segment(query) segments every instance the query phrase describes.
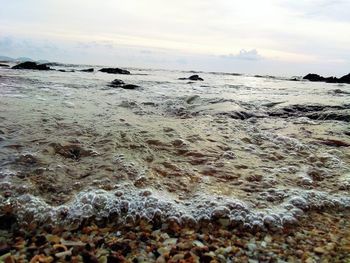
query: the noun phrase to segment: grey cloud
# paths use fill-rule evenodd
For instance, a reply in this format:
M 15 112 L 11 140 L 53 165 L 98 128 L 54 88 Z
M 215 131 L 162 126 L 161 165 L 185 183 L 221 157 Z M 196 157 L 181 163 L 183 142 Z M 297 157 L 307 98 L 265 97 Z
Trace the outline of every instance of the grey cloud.
M 228 59 L 250 60 L 251 61 L 261 60 L 262 58 L 262 57 L 258 52 L 256 49 L 248 50 L 243 49 L 237 54 L 232 54 L 220 56 L 223 58 Z

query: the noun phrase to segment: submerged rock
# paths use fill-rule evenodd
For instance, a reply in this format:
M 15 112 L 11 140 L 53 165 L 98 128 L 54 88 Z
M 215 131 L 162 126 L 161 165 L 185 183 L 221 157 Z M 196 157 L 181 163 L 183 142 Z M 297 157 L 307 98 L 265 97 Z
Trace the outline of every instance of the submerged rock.
M 45 64 L 38 64 L 34 62 L 31 62 L 27 61 L 29 62 L 24 62 L 12 67 L 12 69 L 22 69 L 39 70 L 50 70 L 52 69 Z
M 98 155 L 95 151 L 88 149 L 86 149 L 82 147 L 78 144 L 71 144 L 63 145 L 55 143 L 54 143 L 51 145 L 54 149 L 55 153 L 60 155 L 66 158 L 77 160 L 78 160 L 82 157 L 94 156 Z
M 295 105 L 291 105 L 268 112 L 269 116 L 285 118 L 292 117 L 306 117 L 310 119 L 317 120 L 335 120 L 347 122 L 350 122 L 350 105 L 341 105 L 337 106 L 327 105 L 301 105 L 297 104 Z
M 125 74 L 129 75 L 131 73 L 127 70 L 126 70 L 118 68 L 103 68 L 98 71 L 110 74 Z
M 188 78 L 179 78 L 179 80 L 185 80 L 200 81 L 204 81 L 204 79 L 200 77 L 198 76 L 200 75 L 193 75 Z

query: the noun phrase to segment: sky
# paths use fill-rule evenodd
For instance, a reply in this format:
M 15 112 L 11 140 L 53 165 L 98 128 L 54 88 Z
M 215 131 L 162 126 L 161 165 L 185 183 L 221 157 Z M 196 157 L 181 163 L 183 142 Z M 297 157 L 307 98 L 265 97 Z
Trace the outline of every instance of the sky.
M 311 72 L 326 75 L 341 76 L 350 73 L 350 0 L 175 0 L 99 0 L 0 0 L 0 55 L 15 57 L 28 57 L 68 63 L 79 63 L 114 66 L 214 71 L 289 76 L 305 74 Z

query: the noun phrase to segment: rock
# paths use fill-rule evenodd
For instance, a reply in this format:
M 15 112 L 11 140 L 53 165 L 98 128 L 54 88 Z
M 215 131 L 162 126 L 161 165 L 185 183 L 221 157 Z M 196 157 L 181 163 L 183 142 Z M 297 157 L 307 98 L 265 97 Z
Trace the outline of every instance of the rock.
M 200 81 L 204 81 L 204 79 L 200 77 L 198 76 L 200 75 L 193 75 L 188 78 L 179 78 L 179 80 L 185 80 Z
M 289 117 L 306 117 L 310 119 L 317 120 L 336 120 L 340 121 L 349 122 L 350 120 L 350 116 L 349 112 L 350 106 L 346 104 L 333 106 L 334 105 L 306 105 L 297 104 L 293 105 L 289 105 L 285 107 L 276 109 L 272 109 L 267 112 L 268 115 L 274 117 L 288 118 Z
M 200 77 L 198 76 L 200 75 L 193 75 L 189 77 L 189 80 L 198 81 L 202 81 L 205 80 Z
M 108 85 L 109 87 L 118 88 L 127 89 L 131 90 L 139 88 L 139 86 L 138 85 L 130 84 L 125 84 L 122 80 L 116 79 L 114 80 L 109 84 Z
M 45 64 L 38 64 L 34 62 L 24 62 L 12 67 L 12 69 L 22 69 L 39 70 L 53 70 Z
M 339 83 L 346 83 L 350 84 L 350 73 L 344 76 L 339 79 Z
M 94 69 L 92 68 L 87 68 L 89 69 L 85 69 L 79 70 L 82 72 L 94 72 Z
M 110 74 L 125 74 L 129 75 L 131 73 L 128 71 L 123 69 L 117 68 L 103 68 L 98 71 Z
M 9 67 L 9 65 L 0 63 L 0 67 Z
M 314 252 L 318 253 L 319 254 L 323 254 L 327 252 L 323 247 L 316 247 L 315 249 L 314 247 Z
M 122 80 L 118 79 L 116 79 L 112 81 L 108 86 L 113 87 L 120 87 L 125 84 Z
M 62 72 L 75 72 L 75 70 L 68 70 L 60 69 L 57 71 Z
M 325 145 L 329 146 L 338 147 L 349 147 L 350 145 L 349 143 L 343 141 L 331 139 L 319 139 L 319 141 L 318 142 Z
M 336 83 L 346 83 L 350 84 L 350 73 L 338 79 L 339 78 L 333 77 L 324 77 L 317 74 L 312 74 L 310 73 L 303 77 L 303 79 L 308 80 L 314 82 L 319 82 Z
M 60 154 L 61 156 L 75 160 L 79 160 L 82 157 L 84 157 L 95 156 L 99 154 L 94 151 L 89 149 L 85 149 L 79 145 L 77 144 L 71 144 L 63 145 L 54 143 L 50 145 L 53 147 L 56 154 Z
M 130 84 L 126 84 L 122 86 L 121 87 L 121 88 L 126 89 L 127 89 L 131 90 L 136 89 L 140 87 L 138 85 Z

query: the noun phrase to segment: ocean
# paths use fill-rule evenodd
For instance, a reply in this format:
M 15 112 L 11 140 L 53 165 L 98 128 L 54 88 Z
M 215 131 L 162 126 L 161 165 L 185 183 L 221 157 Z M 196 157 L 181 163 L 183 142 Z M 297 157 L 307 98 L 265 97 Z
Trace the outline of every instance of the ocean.
M 274 229 L 297 224 L 301 217 L 313 211 L 338 211 L 350 208 L 350 85 L 303 81 L 279 77 L 224 73 L 193 72 L 129 68 L 130 75 L 100 73 L 98 66 L 54 64 L 55 71 L 41 71 L 0 68 L 0 217 L 9 213 L 24 226 L 34 222 L 39 225 L 51 224 L 74 228 L 87 220 L 101 222 L 113 220 L 121 224 L 144 219 L 153 222 L 175 221 L 181 224 L 195 225 L 203 222 L 218 221 L 225 225 L 239 225 L 249 229 Z M 138 87 L 130 90 L 108 86 L 115 78 Z M 197 73 L 204 81 L 179 80 Z M 81 72 L 77 70 L 94 67 L 95 72 Z

